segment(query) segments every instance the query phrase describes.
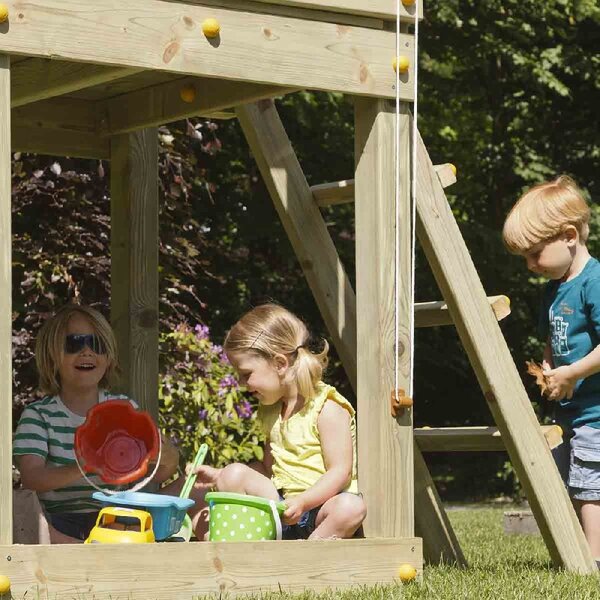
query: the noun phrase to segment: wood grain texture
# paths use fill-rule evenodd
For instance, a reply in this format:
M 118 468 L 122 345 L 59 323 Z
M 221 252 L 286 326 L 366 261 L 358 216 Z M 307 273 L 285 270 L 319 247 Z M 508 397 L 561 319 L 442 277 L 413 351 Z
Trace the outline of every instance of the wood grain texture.
M 265 4 L 305 8 L 323 11 L 331 11 L 341 13 L 360 15 L 388 20 L 395 20 L 397 7 L 396 0 L 282 0 L 256 0 Z M 414 21 L 415 15 L 415 7 L 400 5 L 400 16 L 402 21 Z M 422 18 L 422 1 L 420 4 L 420 18 Z M 269 11 L 271 7 L 265 7 L 265 11 Z
M 414 532 L 413 449 L 412 410 L 404 410 L 396 421 L 390 414 L 390 395 L 395 388 L 409 389 L 410 344 L 409 315 L 411 308 L 411 261 L 410 174 L 409 164 L 410 148 L 409 116 L 404 104 L 400 117 L 400 213 L 397 223 L 395 212 L 395 116 L 393 103 L 383 100 L 355 98 L 355 196 L 357 337 L 358 359 L 357 397 L 359 464 L 359 486 L 366 499 L 369 511 L 365 524 L 366 536 L 411 536 Z M 395 386 L 395 284 L 399 290 L 398 332 L 400 345 L 398 351 L 399 382 Z M 399 227 L 400 261 L 395 275 L 395 227 Z
M 489 305 L 481 282 L 423 142 L 419 137 L 417 156 L 417 182 L 418 236 L 440 289 L 452 314 L 460 338 L 476 374 L 485 398 L 503 438 L 514 468 L 527 494 L 529 502 L 555 565 L 566 569 L 587 573 L 596 573 L 597 569 L 571 503 L 542 433 L 505 340 Z
M 261 99 L 284 95 L 297 89 L 283 87 L 195 77 L 188 77 L 150 87 L 118 96 L 98 105 L 97 112 L 101 115 L 99 132 L 103 135 L 113 135 L 152 126 L 160 125 L 192 116 L 202 116 Z M 190 102 L 186 102 L 181 99 L 180 92 L 185 87 L 193 88 L 196 97 Z
M 161 0 L 106 0 L 100 6 L 83 0 L 47 0 L 22 3 L 18 0 L 8 0 L 7 4 L 11 15 L 10 25 L 0 38 L 0 51 L 18 54 L 111 66 L 130 67 L 301 88 L 337 91 L 370 96 L 395 97 L 395 74 L 390 62 L 396 53 L 396 32 L 225 8 Z M 221 26 L 220 36 L 210 41 L 201 33 L 200 24 L 208 17 L 216 18 Z M 412 76 L 410 72 L 400 78 L 401 99 L 412 100 Z M 401 34 L 401 52 L 413 55 L 413 37 Z
M 10 57 L 0 54 L 0 544 L 12 544 L 12 413 L 12 275 L 11 240 L 11 142 L 10 79 L 11 66 Z
M 238 543 L 144 544 L 133 547 L 128 545 L 0 546 L 0 572 L 11 579 L 13 598 L 49 598 L 59 600 L 88 597 L 97 600 L 180 600 L 210 594 L 232 597 L 244 594 L 259 594 L 267 590 L 290 592 L 300 592 L 307 589 L 322 591 L 370 584 L 389 583 L 395 580 L 399 564 L 412 564 L 421 574 L 422 564 L 421 540 L 409 539 L 342 540 L 327 542 L 293 541 Z
M 158 138 L 156 129 L 150 128 L 139 132 L 117 136 L 111 139 L 111 288 L 111 318 L 117 339 L 123 378 L 123 389 L 157 420 L 158 416 Z
M 415 327 L 428 327 L 448 325 L 453 325 L 453 319 L 447 305 L 444 301 L 433 301 L 435 302 L 415 303 Z M 507 317 L 511 313 L 509 297 L 502 295 L 487 297 L 487 300 L 497 320 L 499 321 Z
M 506 450 L 504 441 L 498 428 L 489 426 L 469 427 L 419 428 L 414 430 L 416 442 L 422 452 L 463 452 L 502 451 Z M 543 425 L 539 427 L 550 449 L 554 448 L 562 443 L 562 429 L 557 425 Z
M 126 68 L 61 61 L 39 58 L 29 58 L 12 69 L 12 81 L 11 102 L 12 108 L 41 100 L 78 91 L 85 88 L 106 83 L 137 73 L 142 69 L 134 68 Z
M 265 100 L 257 103 L 237 107 L 237 116 L 280 218 L 290 240 L 324 320 L 350 380 L 356 382 L 356 309 L 354 293 L 321 214 L 314 202 L 310 189 L 273 102 Z

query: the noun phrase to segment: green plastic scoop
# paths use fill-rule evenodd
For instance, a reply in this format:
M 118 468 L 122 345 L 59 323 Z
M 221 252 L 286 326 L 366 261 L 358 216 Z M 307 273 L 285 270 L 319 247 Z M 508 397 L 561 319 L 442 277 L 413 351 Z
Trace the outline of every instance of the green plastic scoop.
M 202 444 L 197 453 L 192 464 L 192 470 L 188 475 L 180 494 L 180 498 L 184 499 L 188 498 L 196 481 L 197 475 L 194 471 L 198 467 L 203 464 L 209 447 L 205 444 Z M 187 513 L 183 520 L 181 527 L 178 532 L 172 535 L 169 539 L 169 541 L 176 542 L 189 542 L 193 533 L 193 525 L 190 517 Z

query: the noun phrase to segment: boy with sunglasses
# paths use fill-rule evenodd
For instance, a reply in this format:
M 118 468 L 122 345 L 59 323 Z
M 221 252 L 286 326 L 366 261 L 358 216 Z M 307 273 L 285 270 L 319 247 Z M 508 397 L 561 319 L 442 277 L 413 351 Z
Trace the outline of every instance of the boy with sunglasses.
M 44 324 L 37 339 L 35 356 L 40 378 L 40 388 L 48 395 L 41 400 L 28 405 L 23 412 L 16 431 L 13 450 L 21 475 L 23 487 L 36 491 L 52 528 L 59 533 L 52 541 L 78 542 L 86 539 L 97 518 L 99 506 L 92 498 L 94 488 L 82 478 L 74 456 L 74 436 L 76 428 L 84 423 L 88 410 L 98 403 L 111 399 L 128 400 L 126 396 L 111 394 L 107 391 L 115 382 L 118 369 L 116 343 L 111 327 L 100 313 L 86 306 L 66 305 Z M 163 452 L 155 481 L 163 481 L 174 473 L 178 464 L 178 452 L 163 440 Z M 91 481 L 104 488 L 111 487 L 92 474 Z

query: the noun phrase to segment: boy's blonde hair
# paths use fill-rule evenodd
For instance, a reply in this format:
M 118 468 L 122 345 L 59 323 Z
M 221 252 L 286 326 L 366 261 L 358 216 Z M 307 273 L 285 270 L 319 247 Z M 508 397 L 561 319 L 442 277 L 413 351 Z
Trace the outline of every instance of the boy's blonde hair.
M 59 368 L 64 356 L 64 348 L 67 328 L 70 318 L 75 314 L 80 314 L 88 320 L 105 347 L 108 364 L 106 371 L 100 383 L 101 387 L 109 388 L 116 383 L 118 376 L 118 364 L 116 339 L 110 325 L 103 315 L 94 309 L 83 305 L 69 304 L 59 309 L 54 315 L 45 321 L 37 337 L 35 352 L 36 363 L 40 379 L 40 388 L 45 394 L 56 395 L 60 393 L 61 387 L 59 372 Z
M 308 347 L 309 333 L 304 323 L 295 315 L 283 307 L 273 304 L 264 304 L 253 309 L 244 315 L 229 331 L 224 342 L 224 348 L 227 353 L 253 352 L 269 360 L 279 353 L 290 359 L 291 369 L 290 376 L 296 383 L 299 393 L 307 399 L 316 395 L 316 387 L 328 362 L 327 357 L 329 346 L 325 339 L 323 351 L 315 355 Z
M 590 209 L 581 191 L 571 177 L 563 175 L 551 181 L 534 186 L 522 196 L 508 214 L 503 229 L 503 236 L 504 242 L 510 252 L 517 254 L 525 253 L 538 243 L 548 241 L 562 233 L 569 226 L 574 226 L 578 232 L 582 243 L 586 243 L 589 233 Z

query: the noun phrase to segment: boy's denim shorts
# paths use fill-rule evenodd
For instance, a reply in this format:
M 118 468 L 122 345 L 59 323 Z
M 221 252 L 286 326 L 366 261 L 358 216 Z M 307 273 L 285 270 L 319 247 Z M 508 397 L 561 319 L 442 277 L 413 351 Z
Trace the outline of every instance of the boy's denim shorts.
M 83 540 L 87 539 L 91 530 L 95 525 L 98 515 L 98 511 L 83 513 L 46 513 L 47 521 L 58 531 L 76 539 Z
M 552 450 L 553 457 L 571 498 L 580 501 L 600 501 L 600 429 L 588 426 L 575 427 L 570 433 L 564 427 L 563 443 Z

